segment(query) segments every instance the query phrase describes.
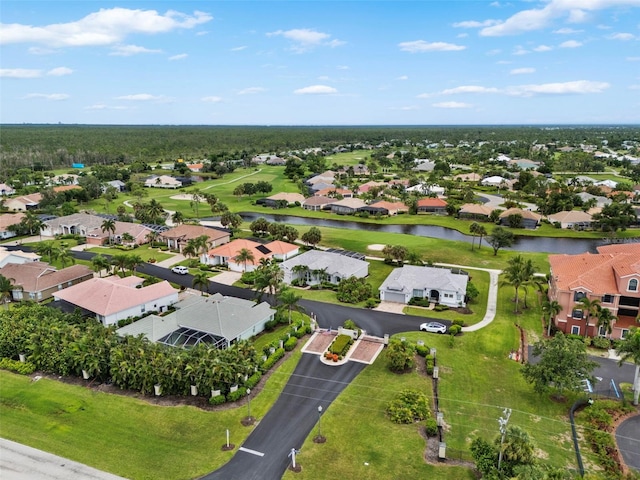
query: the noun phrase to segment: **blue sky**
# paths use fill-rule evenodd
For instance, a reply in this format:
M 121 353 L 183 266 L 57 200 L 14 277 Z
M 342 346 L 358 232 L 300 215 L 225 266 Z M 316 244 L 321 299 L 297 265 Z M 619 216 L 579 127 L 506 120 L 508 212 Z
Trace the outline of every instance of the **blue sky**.
M 429 124 L 640 124 L 640 0 L 450 1 L 196 1 L 150 1 L 132 2 L 3 0 L 0 21 L 0 123 L 284 125 Z

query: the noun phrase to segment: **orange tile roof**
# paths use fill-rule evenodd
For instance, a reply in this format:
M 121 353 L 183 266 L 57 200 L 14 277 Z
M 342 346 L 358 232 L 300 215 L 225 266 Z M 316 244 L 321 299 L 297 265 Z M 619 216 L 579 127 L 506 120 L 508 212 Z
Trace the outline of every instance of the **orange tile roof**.
M 541 220 L 542 216 L 538 214 L 528 210 L 524 210 L 519 208 L 510 208 L 501 213 L 499 217 L 501 218 L 506 218 L 512 215 L 520 215 L 526 219 L 531 219 L 539 222 Z
M 417 201 L 417 207 L 445 207 L 447 206 L 447 202 L 439 198 L 424 198 Z
M 161 233 L 160 236 L 167 238 L 182 238 L 185 240 L 194 239 L 202 235 L 206 235 L 211 240 L 217 240 L 230 235 L 231 233 L 199 225 L 194 225 L 182 224 Z
M 262 258 L 271 258 L 273 254 L 265 254 L 256 249 L 263 244 L 244 239 L 237 239 L 231 242 L 209 250 L 208 255 L 209 257 L 218 256 L 231 259 L 237 256 L 241 249 L 247 249 L 251 251 L 254 257 L 253 262 L 246 262 L 257 265 Z
M 78 185 L 62 185 L 64 186 L 59 186 L 53 187 L 53 191 L 57 193 L 71 190 L 82 189 L 82 187 Z
M 299 248 L 299 246 L 278 240 L 267 243 L 269 244 L 264 245 L 275 254 L 285 254 L 293 251 Z
M 6 214 L 0 215 L 0 231 L 6 230 L 9 226 L 20 223 L 21 219 L 25 217 L 25 213 L 17 213 L 13 214 Z

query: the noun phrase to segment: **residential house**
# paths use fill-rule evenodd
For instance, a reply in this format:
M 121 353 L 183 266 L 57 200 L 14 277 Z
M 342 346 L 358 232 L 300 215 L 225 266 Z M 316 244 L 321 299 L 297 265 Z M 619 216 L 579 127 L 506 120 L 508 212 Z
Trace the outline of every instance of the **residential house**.
M 29 262 L 37 262 L 41 260 L 41 256 L 33 252 L 25 252 L 21 250 L 8 250 L 4 247 L 0 247 L 0 268 L 8 264 L 21 264 Z
M 420 159 L 420 161 L 416 160 L 415 165 L 412 169 L 412 171 L 417 172 L 421 172 L 426 173 L 431 172 L 434 170 L 435 166 L 435 162 L 429 161 L 431 160 Z
M 43 222 L 45 226 L 43 230 L 43 235 L 50 236 L 70 234 L 77 234 L 85 237 L 88 244 L 99 245 L 109 242 L 121 244 L 126 242 L 122 239 L 127 234 L 134 238 L 130 243 L 140 245 L 148 242 L 148 235 L 153 230 L 149 227 L 139 224 L 126 222 L 114 221 L 115 231 L 102 230 L 105 219 L 100 216 L 83 213 L 77 213 L 70 215 L 56 218 Z
M 286 202 L 287 205 L 294 205 L 297 203 L 301 205 L 304 202 L 305 198 L 302 194 L 298 193 L 291 193 L 281 192 L 262 199 L 261 204 L 270 207 L 275 207 L 279 206 L 282 201 L 282 203 Z
M 409 209 L 407 205 L 401 202 L 390 202 L 381 200 L 362 207 L 358 209 L 358 212 L 367 212 L 372 215 L 379 215 L 392 216 L 396 215 L 400 213 L 407 213 Z
M 322 196 L 335 198 L 339 197 L 346 198 L 353 198 L 354 194 L 351 190 L 340 188 L 333 186 L 325 188 L 315 191 L 314 192 L 314 196 Z
M 357 165 L 348 167 L 342 167 L 338 170 L 338 174 L 345 175 L 364 176 L 369 175 L 370 172 L 368 167 L 362 163 Z
M 420 183 L 407 188 L 406 189 L 407 192 L 416 192 L 420 193 L 424 195 L 429 195 L 433 194 L 438 195 L 443 195 L 445 192 L 445 188 L 436 184 Z
M 375 187 L 381 187 L 386 188 L 388 184 L 384 182 L 373 181 L 369 181 L 365 183 L 358 186 L 357 191 L 360 193 L 368 193 L 370 189 L 374 188 Z
M 593 220 L 591 214 L 578 210 L 573 210 L 569 211 L 562 211 L 547 216 L 548 220 L 552 223 L 559 223 L 562 229 L 566 229 L 585 230 L 583 229 L 591 228 Z
M 251 162 L 253 164 L 264 164 L 266 163 L 272 165 L 283 165 L 287 162 L 276 155 L 268 154 L 260 154 L 252 157 Z M 279 163 L 280 160 L 283 163 Z
M 443 215 L 447 215 L 447 203 L 445 200 L 438 198 L 433 198 L 428 197 L 417 200 L 417 213 L 427 213 Z
M 265 245 L 271 252 L 273 258 L 279 261 L 287 260 L 292 257 L 299 254 L 299 246 L 295 244 L 291 244 L 280 240 L 276 240 L 270 242 Z
M 491 213 L 494 209 L 490 207 L 484 205 L 478 204 L 469 203 L 462 205 L 458 213 L 459 218 L 462 219 L 478 221 L 489 221 Z
M 168 280 L 146 286 L 142 286 L 144 279 L 136 276 L 121 277 L 115 276 L 102 278 L 93 278 L 85 282 L 54 293 L 54 299 L 78 307 L 95 315 L 96 319 L 106 326 L 115 324 L 120 320 L 141 316 L 149 312 L 162 312 L 178 301 L 178 290 L 172 287 Z
M 312 186 L 318 184 L 318 183 L 333 184 L 336 176 L 336 172 L 329 170 L 322 173 L 316 175 L 306 180 L 305 184 Z
M 550 269 L 549 282 L 549 299 L 557 301 L 563 309 L 555 318 L 555 326 L 564 333 L 594 336 L 608 336 L 607 332 L 597 327 L 597 318 L 590 317 L 588 330 L 586 323 L 587 314 L 580 302 L 581 297 L 600 301 L 601 308 L 607 308 L 617 319 L 613 322 L 611 338 L 617 339 L 624 338 L 632 327 L 637 326 L 637 319 L 640 314 L 640 243 L 632 244 L 616 244 L 598 247 L 596 254 L 586 253 L 575 255 L 561 254 L 549 256 Z
M 23 263 L 8 263 L 0 269 L 0 275 L 10 279 L 15 287 L 12 293 L 12 297 L 14 301 L 31 300 L 39 302 L 48 299 L 63 289 L 69 288 L 74 285 L 82 283 L 93 278 L 93 272 L 85 265 L 74 265 L 58 270 L 47 263 L 38 261 L 32 261 Z
M 286 160 L 283 158 L 276 156 L 272 156 L 272 157 L 266 160 L 265 162 L 267 165 L 276 166 L 282 166 L 286 165 Z
M 211 249 L 229 242 L 231 233 L 228 230 L 197 225 L 182 224 L 160 233 L 158 239 L 166 243 L 169 249 L 178 250 L 181 254 L 183 249 L 189 241 L 203 236 L 207 236 L 207 250 Z
M 75 174 L 63 174 L 61 175 L 57 175 L 53 177 L 49 180 L 49 184 L 54 185 L 78 185 L 79 175 Z
M 362 207 L 366 206 L 365 202 L 359 199 L 355 198 L 344 198 L 341 200 L 335 201 L 329 205 L 332 213 L 344 215 L 344 214 L 348 215 L 356 213 Z
M 463 174 L 459 174 L 455 176 L 454 175 L 454 180 L 459 180 L 465 182 L 480 182 L 482 179 L 481 175 L 480 175 L 476 173 L 467 173 Z
M 604 196 L 598 196 L 590 194 L 586 192 L 581 192 L 577 194 L 584 204 L 589 202 L 594 203 L 596 207 L 603 207 L 610 204 L 612 200 Z
M 82 190 L 82 187 L 78 185 L 60 185 L 52 187 L 52 191 L 57 194 L 58 193 L 59 193 L 76 190 Z
M 400 268 L 395 268 L 388 276 L 379 288 L 381 300 L 391 302 L 406 304 L 413 298 L 426 298 L 432 302 L 454 307 L 464 307 L 468 278 L 468 274 L 458 273 L 453 273 L 450 269 L 420 266 L 406 265 Z
M 9 229 L 10 226 L 19 224 L 24 217 L 25 217 L 25 213 L 16 213 L 12 214 L 0 214 L 0 239 L 5 239 L 10 238 L 16 236 L 16 233 Z
M 318 211 L 330 208 L 330 204 L 332 204 L 336 199 L 324 196 L 314 196 L 312 197 L 306 198 L 302 204 L 303 209 L 308 210 L 314 211 Z
M 509 180 L 501 176 L 491 176 L 489 177 L 483 178 L 480 182 L 481 185 L 486 186 L 492 186 L 500 188 L 510 188 L 512 182 Z
M 117 192 L 124 192 L 126 188 L 126 184 L 120 180 L 112 180 L 114 181 L 109 181 L 104 183 L 103 187 L 103 191 L 107 191 L 105 190 L 110 186 L 114 187 Z
M 539 226 L 542 216 L 536 213 L 518 208 L 510 208 L 501 213 L 499 217 L 500 224 L 506 226 L 510 226 L 510 217 L 514 215 L 520 215 L 521 219 L 521 228 L 535 229 Z
M 0 183 L 0 196 L 7 196 L 14 195 L 16 191 L 13 187 L 5 183 Z
M 39 193 L 35 193 L 33 194 L 9 198 L 3 202 L 5 207 L 8 211 L 24 211 L 37 209 L 41 200 L 42 200 L 42 195 Z
M 144 184 L 146 188 L 147 187 L 165 188 L 174 189 L 179 188 L 183 186 L 183 182 L 173 177 L 166 175 L 159 175 L 161 176 L 152 175 L 146 179 Z
M 274 252 L 270 247 L 273 242 L 264 244 L 245 239 L 236 239 L 229 243 L 209 250 L 207 254 L 202 255 L 201 262 L 210 265 L 224 265 L 228 266 L 229 270 L 237 272 L 249 272 L 255 270 L 260 264 L 261 260 L 293 255 L 298 247 L 294 245 L 283 242 L 274 243 Z M 236 261 L 235 259 L 243 248 L 251 252 L 253 259 L 246 262 Z
M 193 295 L 175 304 L 176 310 L 161 317 L 153 314 L 117 330 L 117 334 L 122 336 L 129 335 L 134 336 L 143 335 L 150 341 L 176 347 L 188 348 L 200 344 L 205 344 L 220 348 L 226 348 L 239 341 L 249 339 L 263 331 L 267 322 L 274 319 L 276 311 L 266 301 L 256 305 L 255 301 L 226 296 L 217 293 L 207 297 Z
M 192 164 L 187 164 L 187 167 L 191 172 L 196 173 L 203 171 L 204 165 L 203 163 L 194 163 Z
M 353 276 L 357 278 L 365 278 L 368 274 L 369 262 L 337 253 L 317 250 L 311 250 L 283 262 L 280 267 L 284 272 L 284 283 L 289 284 L 297 280 L 305 283 L 311 285 L 319 284 L 325 281 L 330 283 L 337 284 L 342 280 Z

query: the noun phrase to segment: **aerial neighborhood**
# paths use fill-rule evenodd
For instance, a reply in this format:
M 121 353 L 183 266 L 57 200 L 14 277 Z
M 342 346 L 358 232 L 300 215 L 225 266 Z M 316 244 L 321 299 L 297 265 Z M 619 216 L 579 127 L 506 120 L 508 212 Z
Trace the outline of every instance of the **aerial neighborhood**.
M 100 392 L 121 411 L 132 411 L 131 425 L 124 419 L 108 441 L 123 446 L 100 462 L 64 449 L 67 437 L 33 445 L 127 478 L 150 478 L 135 463 L 179 464 L 176 457 L 145 459 L 148 454 L 122 438 L 145 423 L 151 433 L 143 440 L 156 449 L 163 421 L 186 432 L 183 441 L 214 454 L 207 462 L 194 457 L 186 474 L 169 465 L 161 478 L 235 478 L 230 471 L 260 472 L 263 456 L 279 456 L 266 478 L 295 478 L 301 465 L 308 478 L 325 478 L 324 466 L 346 478 L 365 478 L 374 467 L 387 473 L 372 478 L 577 478 L 586 472 L 594 479 L 638 478 L 632 450 L 616 433 L 640 413 L 640 131 L 636 128 L 547 129 L 540 127 L 385 129 L 345 129 L 334 138 L 321 129 L 263 132 L 247 127 L 245 144 L 234 144 L 215 128 L 196 129 L 180 149 L 140 155 L 136 142 L 145 141 L 150 153 L 158 138 L 180 137 L 171 127 L 149 127 L 112 148 L 118 155 L 99 159 L 70 145 L 42 146 L 37 160 L 4 149 L 0 162 L 0 373 L 4 385 L 0 391 L 1 437 L 25 443 L 53 421 L 45 414 L 27 422 L 18 403 L 68 398 L 68 405 L 103 401 L 101 397 L 84 400 L 86 391 Z M 2 128 L 8 145 L 21 145 L 38 126 Z M 169 412 L 186 405 L 193 406 L 178 428 Z M 85 127 L 83 133 L 99 141 L 104 132 Z M 215 425 L 204 434 L 198 425 Z M 343 458 L 348 448 L 357 460 Z

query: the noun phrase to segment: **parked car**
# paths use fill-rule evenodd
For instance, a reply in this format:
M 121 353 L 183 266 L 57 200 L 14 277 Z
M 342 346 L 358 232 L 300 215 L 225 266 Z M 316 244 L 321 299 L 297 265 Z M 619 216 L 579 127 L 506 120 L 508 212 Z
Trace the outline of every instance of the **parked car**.
M 422 323 L 420 326 L 420 330 L 423 331 L 433 333 L 438 333 L 442 334 L 446 333 L 447 329 L 446 325 L 436 322 L 430 322 L 426 323 Z
M 182 275 L 189 273 L 188 267 L 179 265 L 171 268 L 171 271 L 174 273 Z

